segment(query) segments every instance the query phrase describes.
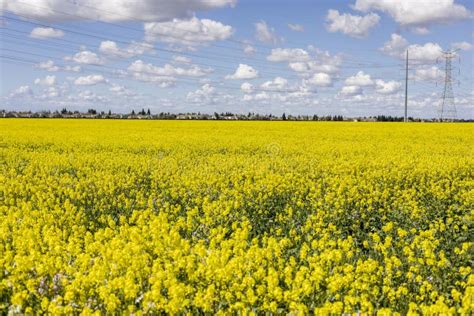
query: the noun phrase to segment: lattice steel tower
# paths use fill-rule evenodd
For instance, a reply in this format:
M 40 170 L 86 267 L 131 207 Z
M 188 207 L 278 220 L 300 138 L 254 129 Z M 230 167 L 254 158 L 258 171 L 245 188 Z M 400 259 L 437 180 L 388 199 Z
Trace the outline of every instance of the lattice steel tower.
M 443 52 L 443 56 L 445 59 L 445 81 L 444 88 L 441 105 L 439 109 L 439 117 L 440 121 L 448 121 L 456 119 L 457 114 L 456 110 L 453 90 L 452 83 L 452 61 L 456 56 L 457 49 Z

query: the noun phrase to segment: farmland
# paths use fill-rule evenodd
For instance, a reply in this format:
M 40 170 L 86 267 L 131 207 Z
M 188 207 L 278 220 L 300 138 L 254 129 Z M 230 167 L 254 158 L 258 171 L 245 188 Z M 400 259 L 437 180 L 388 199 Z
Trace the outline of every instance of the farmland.
M 306 314 L 378 313 L 383 314 L 469 314 L 474 308 L 473 242 L 474 200 L 473 158 L 474 128 L 472 124 L 414 124 L 392 123 L 147 121 L 3 119 L 0 123 L 0 313 L 90 314 L 95 313 L 235 313 L 248 314 L 264 312 Z

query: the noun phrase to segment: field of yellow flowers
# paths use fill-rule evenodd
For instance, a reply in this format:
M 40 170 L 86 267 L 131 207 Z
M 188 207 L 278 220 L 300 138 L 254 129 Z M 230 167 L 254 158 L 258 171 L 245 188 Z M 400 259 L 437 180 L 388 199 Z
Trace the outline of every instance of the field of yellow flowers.
M 417 124 L 387 123 L 144 121 L 2 119 L 0 123 L 0 313 L 53 314 L 263 314 L 367 314 L 398 315 L 470 314 L 474 309 L 473 239 L 474 229 L 473 150 L 474 124 Z

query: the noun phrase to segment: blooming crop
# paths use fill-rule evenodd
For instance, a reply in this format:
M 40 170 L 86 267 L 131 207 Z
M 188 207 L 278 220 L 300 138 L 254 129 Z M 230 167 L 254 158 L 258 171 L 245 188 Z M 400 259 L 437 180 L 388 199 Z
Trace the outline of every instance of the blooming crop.
M 473 240 L 474 202 L 473 159 L 474 129 L 472 124 L 331 123 L 277 122 L 135 121 L 2 119 L 0 123 L 0 313 L 101 314 L 183 314 L 187 313 L 248 314 L 338 314 L 357 313 L 370 315 L 469 314 L 474 310 Z

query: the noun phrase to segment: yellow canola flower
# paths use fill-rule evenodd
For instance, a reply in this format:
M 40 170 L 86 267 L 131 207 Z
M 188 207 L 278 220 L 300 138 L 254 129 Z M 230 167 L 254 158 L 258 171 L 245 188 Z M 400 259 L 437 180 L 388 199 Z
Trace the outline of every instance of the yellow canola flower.
M 307 315 L 470 315 L 474 309 L 474 291 L 472 225 L 474 221 L 473 158 L 474 129 L 472 124 L 409 124 L 385 123 L 145 121 L 0 119 L 0 314 L 102 315 L 107 314 L 185 314 L 250 315 L 273 314 Z

